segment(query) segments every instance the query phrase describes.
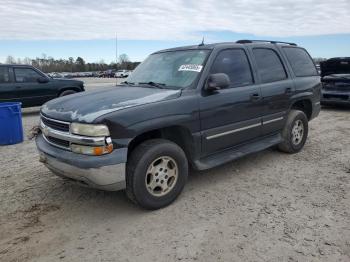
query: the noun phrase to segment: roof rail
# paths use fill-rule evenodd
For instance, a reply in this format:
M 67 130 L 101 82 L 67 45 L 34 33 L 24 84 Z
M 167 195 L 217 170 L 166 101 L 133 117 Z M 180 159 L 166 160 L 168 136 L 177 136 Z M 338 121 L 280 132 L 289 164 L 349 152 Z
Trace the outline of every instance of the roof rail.
M 258 42 L 265 42 L 275 44 L 286 44 L 294 46 L 297 46 L 297 44 L 288 42 L 277 41 L 265 40 L 240 40 L 236 41 L 236 43 L 243 44 Z

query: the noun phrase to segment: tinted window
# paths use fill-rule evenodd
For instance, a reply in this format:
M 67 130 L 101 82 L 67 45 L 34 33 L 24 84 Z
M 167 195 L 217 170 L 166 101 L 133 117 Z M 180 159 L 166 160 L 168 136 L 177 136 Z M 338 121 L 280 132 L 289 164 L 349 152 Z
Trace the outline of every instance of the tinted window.
M 244 50 L 238 49 L 227 50 L 221 51 L 215 60 L 211 69 L 211 74 L 218 73 L 224 73 L 228 75 L 231 83 L 230 87 L 234 87 L 248 85 L 253 83 L 253 80 L 250 66 L 246 55 Z
M 298 76 L 312 76 L 317 75 L 317 72 L 314 64 L 311 58 L 307 52 L 303 49 L 297 48 L 283 48 L 284 51 L 295 75 Z
M 16 82 L 37 82 L 37 79 L 42 76 L 35 71 L 35 70 L 28 68 L 16 68 L 14 69 Z
M 2 83 L 6 83 L 10 82 L 9 77 L 9 71 L 7 67 L 0 67 L 0 84 Z
M 285 70 L 281 61 L 279 57 L 275 51 L 271 49 L 255 48 L 253 51 L 257 64 L 258 73 L 259 73 L 261 80 L 264 83 L 273 82 L 281 80 L 288 78 L 287 77 Z

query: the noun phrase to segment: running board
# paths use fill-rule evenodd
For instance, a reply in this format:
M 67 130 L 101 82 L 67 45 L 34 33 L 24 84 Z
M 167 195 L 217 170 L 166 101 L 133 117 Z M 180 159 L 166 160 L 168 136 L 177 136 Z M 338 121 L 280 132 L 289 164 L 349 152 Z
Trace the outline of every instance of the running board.
M 282 140 L 280 133 L 274 135 L 263 138 L 247 144 L 222 151 L 199 160 L 194 161 L 194 168 L 198 170 L 204 170 L 212 168 L 226 163 L 252 153 L 258 152 L 280 143 Z

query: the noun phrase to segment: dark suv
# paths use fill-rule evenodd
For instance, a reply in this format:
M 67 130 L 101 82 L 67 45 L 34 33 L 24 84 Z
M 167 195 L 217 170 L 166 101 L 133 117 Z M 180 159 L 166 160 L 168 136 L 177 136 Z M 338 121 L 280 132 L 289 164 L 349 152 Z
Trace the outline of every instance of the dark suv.
M 81 81 L 61 79 L 55 79 L 48 76 L 39 70 L 29 65 L 0 65 L 0 102 L 22 102 L 23 107 L 39 106 L 54 98 L 84 91 L 84 83 Z
M 170 204 L 182 191 L 188 175 L 189 165 L 198 170 L 209 169 L 248 154 L 277 145 L 282 152 L 295 153 L 302 149 L 308 134 L 308 122 L 320 113 L 320 79 L 313 62 L 306 50 L 291 43 L 241 40 L 235 43 L 223 43 L 182 47 L 160 51 L 152 54 L 138 66 L 131 76 L 119 87 L 87 93 L 79 96 L 65 97 L 48 102 L 42 107 L 40 129 L 36 142 L 43 163 L 56 174 L 85 185 L 107 190 L 125 189 L 129 198 L 143 207 L 150 209 L 156 209 Z
M 335 105 L 339 104 L 344 105 L 350 105 L 350 57 L 341 57 L 337 58 L 332 58 L 325 61 L 321 62 L 321 73 L 323 86 L 322 90 L 321 105 Z

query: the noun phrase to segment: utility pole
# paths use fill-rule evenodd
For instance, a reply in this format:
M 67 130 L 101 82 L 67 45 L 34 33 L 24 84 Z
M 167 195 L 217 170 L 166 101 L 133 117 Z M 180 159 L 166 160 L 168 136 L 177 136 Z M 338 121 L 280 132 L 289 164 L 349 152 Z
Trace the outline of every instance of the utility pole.
M 116 72 L 118 72 L 118 50 L 117 37 L 117 33 L 116 31 L 115 46 L 115 52 L 116 58 L 115 56 L 116 64 Z M 118 85 L 118 78 L 116 77 L 115 76 L 116 80 L 116 85 Z

